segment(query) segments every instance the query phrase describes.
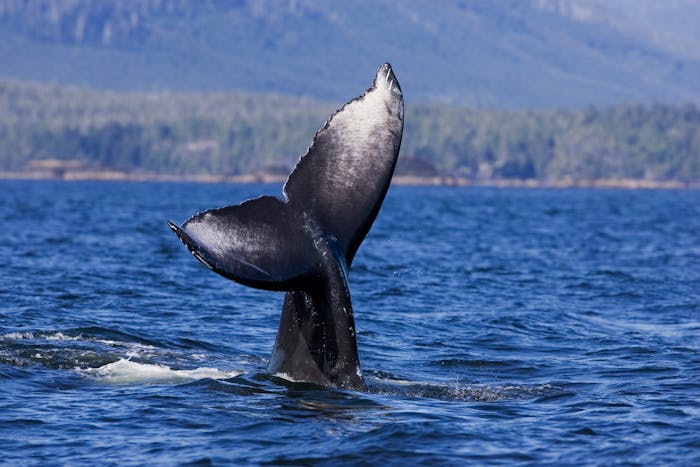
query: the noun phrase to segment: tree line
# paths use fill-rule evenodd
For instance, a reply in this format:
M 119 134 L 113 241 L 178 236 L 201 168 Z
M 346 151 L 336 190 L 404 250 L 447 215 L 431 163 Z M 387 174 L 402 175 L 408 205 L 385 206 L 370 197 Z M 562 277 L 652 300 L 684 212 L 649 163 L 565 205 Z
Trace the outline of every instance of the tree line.
M 35 159 L 79 160 L 92 167 L 137 172 L 190 175 L 202 174 L 231 175 L 283 166 L 290 169 L 312 141 L 313 134 L 335 110 L 334 105 L 309 99 L 270 95 L 135 93 L 119 93 L 53 85 L 0 81 L 0 171 L 22 171 Z M 700 181 L 700 111 L 695 104 L 653 104 L 627 103 L 604 108 L 590 106 L 579 110 L 478 110 L 438 104 L 408 104 L 406 108 L 402 158 L 421 160 L 441 173 L 479 180 L 503 179 L 578 180 L 625 178 L 695 182 Z

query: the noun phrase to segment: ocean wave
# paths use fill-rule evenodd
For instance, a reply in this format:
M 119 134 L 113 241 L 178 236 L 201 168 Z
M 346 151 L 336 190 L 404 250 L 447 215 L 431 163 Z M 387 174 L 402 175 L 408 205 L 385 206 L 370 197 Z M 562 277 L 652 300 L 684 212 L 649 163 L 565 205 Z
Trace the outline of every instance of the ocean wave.
M 112 384 L 135 384 L 148 383 L 152 384 L 173 383 L 202 379 L 228 379 L 238 376 L 244 372 L 233 370 L 225 370 L 209 367 L 201 367 L 193 369 L 174 369 L 162 364 L 136 362 L 128 359 L 119 359 L 118 361 L 107 364 L 97 368 L 81 369 L 75 369 L 88 376 L 100 381 Z

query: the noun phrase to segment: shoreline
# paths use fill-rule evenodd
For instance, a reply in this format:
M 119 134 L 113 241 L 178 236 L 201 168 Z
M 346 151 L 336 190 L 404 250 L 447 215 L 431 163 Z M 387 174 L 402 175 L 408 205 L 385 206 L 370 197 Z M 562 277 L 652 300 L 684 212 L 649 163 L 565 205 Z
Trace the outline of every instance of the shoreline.
M 568 179 L 548 180 L 526 179 L 472 179 L 450 176 L 433 176 L 393 175 L 391 185 L 408 186 L 488 187 L 501 188 L 558 188 L 563 189 L 574 188 L 623 189 L 635 190 L 642 189 L 691 190 L 700 189 L 700 182 L 683 182 L 671 179 L 667 181 L 623 178 L 619 179 L 600 179 L 580 180 Z M 89 181 L 160 182 L 221 183 L 242 184 L 262 183 L 267 184 L 285 183 L 287 176 L 263 173 L 251 173 L 227 176 L 221 176 L 204 174 L 196 175 L 181 175 L 125 172 L 110 170 L 71 170 L 60 173 L 33 171 L 18 172 L 0 171 L 0 180 L 24 180 Z

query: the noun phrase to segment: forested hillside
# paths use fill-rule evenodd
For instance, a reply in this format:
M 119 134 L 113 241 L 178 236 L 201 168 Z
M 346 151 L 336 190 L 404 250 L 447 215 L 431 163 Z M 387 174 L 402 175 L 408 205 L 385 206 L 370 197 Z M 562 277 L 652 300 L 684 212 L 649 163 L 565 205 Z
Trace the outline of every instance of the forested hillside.
M 266 95 L 197 94 L 149 94 L 104 92 L 61 86 L 0 82 L 0 171 L 22 171 L 34 160 L 53 159 L 77 161 L 93 168 L 152 173 L 227 175 L 262 170 L 288 171 L 311 142 L 314 133 L 335 109 L 334 105 L 308 99 Z M 477 180 L 512 179 L 561 180 L 630 178 L 648 180 L 700 181 L 700 111 L 695 104 L 673 105 L 622 104 L 606 108 L 589 107 L 576 111 L 486 111 L 446 105 L 407 104 L 402 157 L 426 173 L 432 165 L 439 173 Z

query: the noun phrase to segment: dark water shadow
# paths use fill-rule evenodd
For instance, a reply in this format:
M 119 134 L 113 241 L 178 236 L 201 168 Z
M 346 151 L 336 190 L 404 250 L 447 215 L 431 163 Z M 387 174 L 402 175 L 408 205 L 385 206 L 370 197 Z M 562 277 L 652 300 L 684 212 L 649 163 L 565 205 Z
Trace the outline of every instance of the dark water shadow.
M 416 399 L 431 399 L 445 401 L 476 402 L 492 402 L 522 400 L 531 400 L 566 395 L 571 395 L 570 391 L 552 384 L 525 384 L 519 383 L 494 385 L 490 384 L 478 384 L 453 382 L 421 382 L 407 380 L 395 375 L 379 371 L 368 371 L 366 374 L 369 392 L 377 395 Z

